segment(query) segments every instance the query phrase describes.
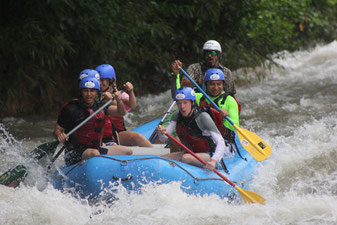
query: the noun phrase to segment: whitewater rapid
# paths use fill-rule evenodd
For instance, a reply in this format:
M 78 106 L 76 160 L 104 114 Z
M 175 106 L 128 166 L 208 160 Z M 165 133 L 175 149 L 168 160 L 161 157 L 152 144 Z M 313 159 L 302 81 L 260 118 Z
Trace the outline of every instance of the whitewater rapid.
M 133 224 L 309 224 L 337 224 L 337 73 L 337 41 L 326 45 L 319 45 L 312 49 L 293 53 L 283 52 L 274 55 L 273 60 L 283 67 L 273 66 L 271 70 L 265 69 L 254 70 L 264 73 L 265 79 L 238 88 L 237 97 L 243 106 L 239 126 L 256 133 L 273 147 L 273 154 L 264 162 L 255 175 L 251 190 L 261 195 L 267 199 L 266 205 L 252 204 L 233 205 L 215 196 L 189 196 L 180 190 L 179 184 L 175 183 L 158 186 L 152 185 L 144 186 L 144 194 L 128 194 L 121 186 L 117 195 L 119 199 L 112 204 L 100 202 L 93 205 L 84 199 L 77 199 L 68 194 L 62 193 L 52 188 L 45 180 L 42 167 L 37 166 L 28 177 L 25 185 L 15 189 L 0 186 L 0 224 Z M 24 118 L 3 118 L 0 124 L 0 150 L 2 154 L 0 173 L 26 160 L 22 154 L 40 144 L 52 139 L 51 134 L 56 118 L 47 118 L 43 121 Z M 145 122 L 164 112 L 171 104 L 170 91 L 157 95 L 150 95 L 139 98 L 136 112 L 128 114 L 126 121 L 130 128 Z M 239 77 L 246 77 L 238 71 L 234 74 Z M 31 126 L 38 127 L 35 132 L 30 131 Z M 252 73 L 247 76 L 256 77 L 256 73 Z M 19 138 L 12 133 L 18 134 Z

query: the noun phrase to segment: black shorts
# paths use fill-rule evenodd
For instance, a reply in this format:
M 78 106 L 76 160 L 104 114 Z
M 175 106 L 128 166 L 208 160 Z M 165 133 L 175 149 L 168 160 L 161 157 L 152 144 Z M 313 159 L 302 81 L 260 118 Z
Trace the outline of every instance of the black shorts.
M 108 152 L 108 148 L 109 146 L 105 147 L 99 147 L 98 150 L 100 153 L 100 155 L 106 155 Z
M 67 166 L 69 166 L 79 162 L 82 160 L 82 155 L 85 150 L 89 148 L 88 147 L 82 146 L 76 146 L 69 144 L 67 144 L 64 157 L 66 165 Z M 99 147 L 97 150 L 99 151 L 100 155 L 106 155 L 108 152 L 108 148 L 103 147 Z

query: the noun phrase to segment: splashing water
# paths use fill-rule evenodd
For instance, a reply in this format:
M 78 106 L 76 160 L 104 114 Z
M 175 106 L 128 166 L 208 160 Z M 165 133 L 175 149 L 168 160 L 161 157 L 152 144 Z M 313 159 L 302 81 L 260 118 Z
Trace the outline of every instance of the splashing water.
M 0 186 L 0 224 L 307 224 L 336 224 L 337 218 L 337 131 L 337 41 L 326 45 L 319 46 L 309 51 L 302 51 L 293 53 L 283 52 L 276 54 L 273 59 L 285 68 L 273 67 L 271 71 L 265 71 L 266 80 L 238 88 L 237 97 L 243 106 L 240 121 L 240 127 L 253 131 L 273 147 L 273 154 L 264 162 L 255 175 L 251 189 L 267 199 L 266 205 L 250 204 L 235 205 L 229 204 L 215 196 L 189 196 L 180 190 L 178 182 L 159 186 L 151 184 L 144 187 L 143 194 L 129 193 L 122 187 L 118 187 L 117 196 L 118 200 L 110 204 L 99 202 L 91 205 L 86 199 L 77 199 L 66 193 L 61 193 L 48 185 L 42 190 L 33 185 L 27 185 L 14 189 Z M 137 99 L 138 105 L 137 109 L 126 117 L 127 126 L 131 128 L 139 125 L 166 111 L 171 103 L 170 92 L 167 91 L 158 96 L 150 95 Z M 0 123 L 0 148 L 3 155 L 1 159 L 1 171 L 8 169 L 16 160 L 23 161 L 22 153 L 32 148 L 25 148 L 25 144 L 16 140 Z M 51 136 L 52 126 L 42 136 Z M 254 72 L 248 76 L 255 77 Z
M 9 133 L 9 132 L 6 128 L 1 122 L 0 124 L 0 152 L 2 156 L 1 157 L 0 161 L 1 165 L 0 166 L 0 170 L 5 170 L 7 165 L 14 163 L 21 162 L 19 161 L 23 160 L 21 156 L 24 152 L 24 148 L 21 141 L 16 140 L 13 135 Z

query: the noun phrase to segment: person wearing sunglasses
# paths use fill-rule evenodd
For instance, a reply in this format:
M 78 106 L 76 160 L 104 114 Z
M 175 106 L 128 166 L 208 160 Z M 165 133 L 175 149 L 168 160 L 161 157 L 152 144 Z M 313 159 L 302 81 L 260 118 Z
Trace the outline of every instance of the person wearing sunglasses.
M 213 40 L 209 40 L 204 43 L 203 48 L 203 58 L 201 62 L 192 64 L 188 66 L 187 70 L 187 74 L 200 86 L 206 91 L 206 86 L 205 88 L 204 81 L 205 73 L 208 69 L 213 68 L 217 68 L 221 70 L 224 74 L 226 81 L 226 83 L 224 87 L 224 91 L 233 97 L 234 97 L 238 104 L 239 108 L 239 114 L 241 111 L 241 105 L 237 100 L 234 95 L 236 94 L 236 89 L 233 76 L 230 70 L 222 65 L 221 66 L 220 62 L 222 51 L 221 46 L 218 41 Z M 171 67 L 173 78 L 171 82 L 171 93 L 173 97 L 175 92 L 175 91 L 181 87 L 188 86 L 193 88 L 193 84 L 184 76 L 179 73 L 179 67 L 182 67 L 182 62 L 179 60 L 175 60 L 171 65 Z
M 222 51 L 221 46 L 217 41 L 213 40 L 209 40 L 203 44 L 203 57 L 201 62 L 192 64 L 188 66 L 187 71 L 189 75 L 199 86 L 203 86 L 204 80 L 204 75 L 207 69 L 214 68 L 218 68 L 222 70 L 225 75 L 227 82 L 224 88 L 226 93 L 228 93 L 233 96 L 236 94 L 236 90 L 233 77 L 230 70 L 220 64 L 221 55 Z M 186 86 L 193 87 L 193 85 L 187 78 L 182 76 L 179 72 L 179 67 L 183 66 L 180 60 L 175 60 L 171 65 L 172 74 L 175 78 L 171 84 L 172 97 L 176 90 L 182 86 Z

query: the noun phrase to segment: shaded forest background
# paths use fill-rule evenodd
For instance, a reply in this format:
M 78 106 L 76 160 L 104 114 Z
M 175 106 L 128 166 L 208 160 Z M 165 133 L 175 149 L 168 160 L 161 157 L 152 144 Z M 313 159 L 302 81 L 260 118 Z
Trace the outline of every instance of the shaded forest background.
M 210 39 L 219 40 L 223 49 L 222 64 L 233 70 L 243 67 L 251 67 L 260 65 L 273 53 L 283 50 L 293 51 L 311 46 L 317 42 L 330 42 L 336 38 L 337 0 L 207 0 L 164 0 L 142 1 L 112 0 L 9 0 L 1 2 L 0 63 L 0 116 L 31 114 L 44 114 L 58 109 L 64 102 L 77 94 L 77 78 L 80 71 L 86 68 L 95 68 L 98 64 L 109 63 L 116 68 L 118 85 L 130 80 L 134 84 L 137 96 L 149 93 L 156 94 L 169 88 L 169 66 L 174 59 L 181 59 L 186 69 L 188 64 L 200 61 L 203 43 Z

